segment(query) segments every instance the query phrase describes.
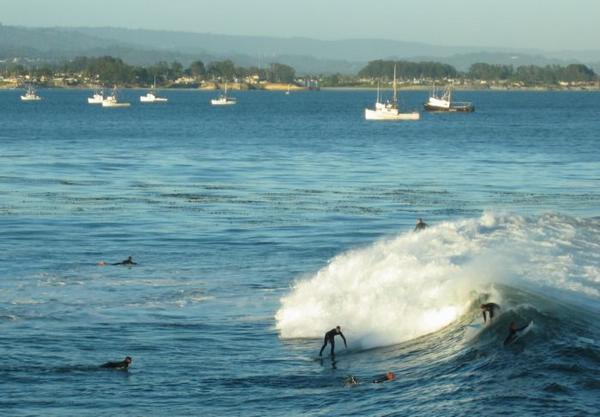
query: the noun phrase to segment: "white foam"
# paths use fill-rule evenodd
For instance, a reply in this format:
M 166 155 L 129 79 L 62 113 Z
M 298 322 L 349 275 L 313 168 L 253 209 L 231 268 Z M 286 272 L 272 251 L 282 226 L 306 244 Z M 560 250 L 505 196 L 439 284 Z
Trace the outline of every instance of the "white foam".
M 321 337 L 324 332 L 339 324 L 355 348 L 366 348 L 397 343 L 436 331 L 457 319 L 475 298 L 474 292 L 490 292 L 492 282 L 542 289 L 548 288 L 597 301 L 600 296 L 600 285 L 597 279 L 597 260 L 591 252 L 597 243 L 598 233 L 590 233 L 582 241 L 577 219 L 548 215 L 529 219 L 514 216 L 485 213 L 481 218 L 442 223 L 419 233 L 406 232 L 394 238 L 377 242 L 370 246 L 338 255 L 313 276 L 296 281 L 290 293 L 281 300 L 282 306 L 276 314 L 276 325 L 282 338 Z M 499 302 L 499 293 L 494 293 L 494 301 Z

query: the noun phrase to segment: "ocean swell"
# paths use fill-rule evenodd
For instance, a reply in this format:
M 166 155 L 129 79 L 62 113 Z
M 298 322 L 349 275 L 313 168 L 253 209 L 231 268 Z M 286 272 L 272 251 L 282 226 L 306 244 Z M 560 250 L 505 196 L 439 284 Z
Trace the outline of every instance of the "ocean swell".
M 418 233 L 408 232 L 338 255 L 313 276 L 297 280 L 289 294 L 282 298 L 280 308 L 276 315 L 276 326 L 282 338 L 315 338 L 339 324 L 351 342 L 351 348 L 360 349 L 395 344 L 437 331 L 452 323 L 464 315 L 475 302 L 489 298 L 502 304 L 502 294 L 494 290 L 496 283 L 555 297 L 560 301 L 594 308 L 600 296 L 600 263 L 598 255 L 600 223 L 594 219 L 579 219 L 551 214 L 533 217 L 485 213 L 480 218 L 444 222 Z

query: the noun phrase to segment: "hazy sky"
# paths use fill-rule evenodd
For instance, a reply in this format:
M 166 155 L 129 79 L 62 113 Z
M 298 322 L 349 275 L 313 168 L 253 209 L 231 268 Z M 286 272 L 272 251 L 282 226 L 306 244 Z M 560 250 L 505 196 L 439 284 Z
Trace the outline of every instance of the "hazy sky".
M 446 46 L 491 46 L 548 49 L 598 49 L 600 8 L 600 0 L 337 0 L 87 0 L 0 0 L 0 22 L 6 25 L 47 26 L 114 26 L 132 28 L 160 29 L 231 34 L 276 36 L 280 37 L 303 36 L 321 39 L 382 38 L 405 41 L 417 41 Z

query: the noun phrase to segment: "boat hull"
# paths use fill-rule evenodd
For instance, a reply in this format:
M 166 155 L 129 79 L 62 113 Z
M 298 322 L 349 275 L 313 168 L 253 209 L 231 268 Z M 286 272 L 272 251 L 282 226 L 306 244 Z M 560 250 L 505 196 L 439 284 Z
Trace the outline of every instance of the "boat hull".
M 41 101 L 41 97 L 37 96 L 21 96 L 21 100 L 24 101 Z
M 237 104 L 235 100 L 226 100 L 216 99 L 212 99 L 211 101 L 211 105 L 216 106 L 225 106 Z
M 152 96 L 141 96 L 140 98 L 140 102 L 143 103 L 151 103 L 149 104 L 156 103 L 164 103 L 168 102 L 168 99 L 167 98 Z
M 420 119 L 420 113 L 418 112 L 403 113 L 383 111 L 379 110 L 365 109 L 365 120 L 384 121 L 412 121 Z
M 449 107 L 440 107 L 432 105 L 427 103 L 424 105 L 424 109 L 429 112 L 474 112 L 475 108 L 473 104 L 453 104 Z
M 124 102 L 117 102 L 107 101 L 103 101 L 102 103 L 102 107 L 107 108 L 120 108 L 129 107 L 130 105 L 130 103 Z

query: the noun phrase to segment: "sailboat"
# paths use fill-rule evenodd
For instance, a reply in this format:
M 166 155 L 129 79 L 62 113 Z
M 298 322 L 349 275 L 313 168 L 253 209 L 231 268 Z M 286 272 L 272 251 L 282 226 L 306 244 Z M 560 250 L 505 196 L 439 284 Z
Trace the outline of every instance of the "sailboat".
M 400 113 L 397 103 L 396 66 L 394 66 L 393 91 L 393 96 L 392 101 L 387 100 L 385 103 L 381 101 L 379 90 L 379 85 L 378 83 L 377 97 L 374 109 L 365 109 L 365 120 L 388 120 L 392 121 L 399 120 L 420 120 L 420 113 L 416 112 Z
M 443 93 L 441 95 L 437 93 L 435 83 L 432 88 L 432 92 L 428 100 L 424 105 L 425 111 L 438 112 L 474 112 L 474 105 L 470 102 L 452 102 L 452 85 L 447 86 Z
M 225 83 L 224 93 L 220 95 L 216 98 L 215 99 L 211 99 L 211 105 L 218 106 L 229 105 L 233 105 L 237 103 L 237 101 L 235 98 L 227 96 L 227 83 Z
M 88 97 L 87 102 L 88 100 L 88 104 L 102 104 L 105 98 L 104 95 L 104 90 L 102 89 L 96 89 L 92 97 Z
M 102 102 L 102 107 L 118 108 L 123 107 L 129 107 L 131 103 L 125 102 L 120 102 L 118 99 L 118 91 L 116 85 L 113 89 L 112 94 L 104 99 Z
M 23 95 L 20 96 L 21 100 L 24 101 L 40 101 L 42 98 L 36 94 L 36 91 L 34 87 L 30 84 L 28 87 L 27 92 Z
M 140 102 L 145 103 L 164 103 L 168 101 L 168 99 L 167 98 L 159 97 L 156 95 L 156 77 L 154 77 L 154 82 L 151 90 L 144 96 L 140 96 Z

